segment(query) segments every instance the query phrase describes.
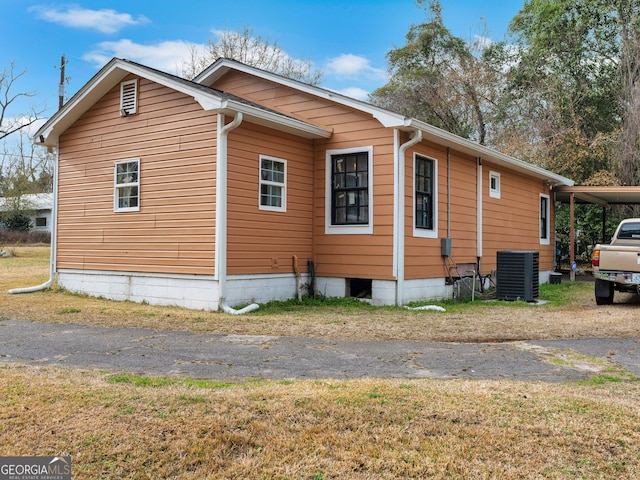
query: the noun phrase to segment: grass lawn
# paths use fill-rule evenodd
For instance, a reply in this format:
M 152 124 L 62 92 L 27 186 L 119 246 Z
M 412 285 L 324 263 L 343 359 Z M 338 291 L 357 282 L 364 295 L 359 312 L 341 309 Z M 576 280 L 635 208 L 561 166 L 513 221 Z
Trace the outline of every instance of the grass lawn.
M 73 479 L 283 479 L 509 478 L 640 478 L 640 381 L 622 372 L 599 374 L 587 383 L 553 384 L 508 381 L 370 380 L 278 381 L 247 379 L 239 384 L 191 379 L 159 378 L 101 372 L 0 364 L 0 455 L 72 455 Z M 565 284 L 544 287 L 542 296 L 552 301 L 542 306 L 496 302 L 459 305 L 443 303 L 448 312 L 418 312 L 397 308 L 375 308 L 355 302 L 269 304 L 250 315 L 241 316 L 114 302 L 74 295 L 56 289 L 25 295 L 6 295 L 7 289 L 40 284 L 48 278 L 48 249 L 41 247 L 23 248 L 14 257 L 0 259 L 0 318 L 158 328 L 207 332 L 310 336 L 329 338 L 442 340 L 469 341 L 598 336 L 640 336 L 636 306 L 630 303 L 596 308 L 591 285 Z

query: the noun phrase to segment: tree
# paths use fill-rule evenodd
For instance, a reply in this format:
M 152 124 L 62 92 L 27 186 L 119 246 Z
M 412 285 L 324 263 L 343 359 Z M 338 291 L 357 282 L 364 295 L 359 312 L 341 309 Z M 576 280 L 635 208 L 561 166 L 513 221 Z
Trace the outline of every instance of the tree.
M 29 92 L 22 92 L 14 93 L 16 83 L 27 73 L 26 69 L 18 73 L 15 72 L 15 65 L 12 61 L 9 67 L 4 69 L 0 74 L 0 141 L 13 134 L 31 125 L 37 120 L 42 111 L 37 111 L 33 108 L 26 114 L 13 115 L 9 117 L 10 110 L 19 99 L 27 97 L 33 97 L 35 93 Z
M 406 36 L 406 45 L 392 50 L 386 55 L 389 65 L 389 84 L 371 93 L 370 100 L 375 104 L 421 120 L 466 138 L 473 139 L 482 144 L 491 143 L 489 139 L 497 85 L 496 75 L 500 76 L 499 69 L 493 69 L 487 62 L 491 57 L 487 55 L 487 46 L 479 39 L 470 43 L 454 36 L 443 24 L 441 3 L 437 0 L 417 0 L 417 4 L 424 5 L 427 16 L 426 22 L 411 26 Z
M 528 114 L 523 123 L 531 131 L 536 132 L 543 157 L 543 163 L 552 164 L 566 152 L 570 154 L 571 144 L 575 145 L 581 159 L 581 175 L 571 177 L 579 183 L 597 183 L 606 177 L 605 173 L 613 171 L 616 175 L 608 175 L 610 183 L 637 184 L 640 179 L 640 169 L 638 163 L 638 134 L 640 127 L 640 78 L 638 62 L 640 58 L 638 7 L 637 0 L 530 0 L 513 20 L 510 27 L 518 44 L 517 56 L 510 71 L 510 104 L 528 104 Z
M 314 67 L 313 62 L 293 58 L 280 48 L 274 40 L 273 44 L 269 39 L 254 35 L 252 29 L 245 27 L 242 32 L 225 31 L 219 33 L 216 39 L 210 39 L 205 52 L 200 52 L 196 47 L 192 47 L 190 58 L 182 63 L 180 67 L 180 75 L 191 80 L 219 58 L 226 58 L 233 59 L 252 66 L 313 85 L 319 84 L 322 78 L 322 72 Z
M 32 143 L 26 131 L 20 131 L 12 136 L 13 143 L 6 140 L 3 144 L 3 150 L 0 154 L 0 196 L 6 197 L 19 198 L 23 195 L 31 193 L 44 193 L 52 191 L 53 183 L 53 168 L 52 159 L 42 147 L 37 146 Z

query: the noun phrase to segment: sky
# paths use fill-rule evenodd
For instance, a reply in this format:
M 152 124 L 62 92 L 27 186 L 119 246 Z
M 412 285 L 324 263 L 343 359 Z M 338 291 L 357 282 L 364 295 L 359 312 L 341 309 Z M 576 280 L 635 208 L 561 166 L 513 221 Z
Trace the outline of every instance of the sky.
M 307 1 L 285 0 L 186 0 L 181 2 L 152 0 L 78 0 L 71 2 L 52 0 L 0 0 L 0 73 L 14 64 L 14 75 L 25 71 L 12 88 L 13 93 L 29 92 L 35 96 L 18 101 L 6 114 L 16 116 L 29 112 L 31 105 L 42 111 L 45 119 L 57 111 L 60 77 L 60 60 L 64 53 L 66 59 L 64 91 L 66 101 L 74 94 L 113 57 L 125 58 L 174 74 L 193 46 L 201 48 L 222 31 L 242 31 L 246 26 L 256 35 L 275 43 L 292 58 L 308 60 L 323 72 L 322 87 L 365 100 L 367 94 L 386 83 L 386 55 L 391 49 L 403 46 L 410 25 L 422 23 L 426 19 L 424 10 L 412 0 L 315 0 Z M 523 6 L 525 0 L 441 0 L 444 24 L 454 35 L 470 40 L 476 35 L 486 31 L 491 42 L 503 40 L 509 22 Z

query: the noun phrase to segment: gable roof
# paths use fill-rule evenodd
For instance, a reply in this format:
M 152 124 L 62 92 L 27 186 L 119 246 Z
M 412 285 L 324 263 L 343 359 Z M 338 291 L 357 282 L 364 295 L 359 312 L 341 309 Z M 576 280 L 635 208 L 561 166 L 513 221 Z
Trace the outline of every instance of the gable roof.
M 267 71 L 256 68 L 231 59 L 220 58 L 192 80 L 201 84 L 210 86 L 229 71 L 233 70 L 245 73 L 313 95 L 369 114 L 380 122 L 383 126 L 409 132 L 422 131 L 424 139 L 446 147 L 450 147 L 471 156 L 485 159 L 499 166 L 525 174 L 548 182 L 553 185 L 574 186 L 574 181 L 532 164 L 504 154 L 421 121 L 332 91 L 308 84 Z
M 193 97 L 203 109 L 230 114 L 242 112 L 247 121 L 298 135 L 307 138 L 327 138 L 332 134 L 328 130 L 294 118 L 218 90 L 124 59 L 114 58 L 108 63 L 38 130 L 34 136 L 36 144 L 55 147 L 60 135 L 76 121 L 103 96 L 129 74 L 134 74 Z

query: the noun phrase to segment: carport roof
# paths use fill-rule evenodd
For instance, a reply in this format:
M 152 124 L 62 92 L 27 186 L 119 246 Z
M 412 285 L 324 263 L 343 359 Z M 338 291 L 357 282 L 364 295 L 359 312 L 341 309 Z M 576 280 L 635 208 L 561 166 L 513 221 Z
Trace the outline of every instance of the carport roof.
M 587 203 L 603 205 L 624 204 L 640 204 L 640 186 L 561 186 L 555 188 L 555 200 L 566 204 L 570 203 L 571 194 L 574 194 L 574 203 Z

